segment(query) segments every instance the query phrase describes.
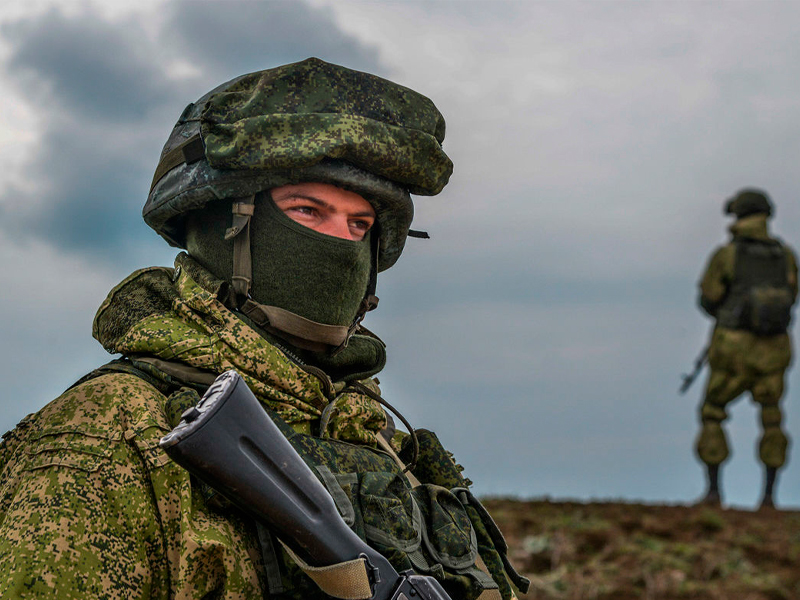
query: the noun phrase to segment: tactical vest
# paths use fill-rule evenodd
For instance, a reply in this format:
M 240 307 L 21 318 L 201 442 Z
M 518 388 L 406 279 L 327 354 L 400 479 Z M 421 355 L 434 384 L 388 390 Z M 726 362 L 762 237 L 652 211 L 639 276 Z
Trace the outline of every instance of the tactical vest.
M 786 332 L 790 322 L 793 297 L 788 281 L 788 268 L 786 252 L 780 242 L 773 240 L 759 240 L 748 238 L 735 239 L 734 276 L 725 299 L 717 312 L 717 324 L 722 327 L 733 329 L 744 329 L 761 336 L 778 335 Z
M 469 483 L 433 432 L 417 429 L 418 461 L 411 471 L 421 484 L 413 488 L 396 460 L 382 450 L 297 432 L 266 407 L 266 411 L 331 495 L 342 517 L 355 533 L 387 558 L 398 572 L 409 570 L 436 578 L 453 598 L 460 600 L 508 600 L 515 596 L 509 582 L 525 593 L 531 583 L 515 571 L 508 559 L 506 542 L 490 515 L 468 489 Z M 121 372 L 142 378 L 167 396 L 166 411 L 172 424 L 177 425 L 182 412 L 197 402 L 214 375 L 205 374 L 206 381 L 193 382 L 166 373 L 149 362 L 126 358 L 113 361 L 87 375 L 74 385 L 102 375 Z M 326 597 L 264 526 L 256 523 L 271 600 L 307 600 Z M 208 505 L 221 511 L 236 510 L 213 490 L 193 478 L 192 485 L 200 487 Z M 413 453 L 410 435 L 399 454 L 401 461 L 409 462 Z

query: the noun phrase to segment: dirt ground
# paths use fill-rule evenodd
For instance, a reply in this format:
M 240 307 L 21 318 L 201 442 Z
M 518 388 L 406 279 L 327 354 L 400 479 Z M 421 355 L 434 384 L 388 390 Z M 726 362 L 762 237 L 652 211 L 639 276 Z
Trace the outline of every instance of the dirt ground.
M 529 592 L 519 598 L 529 600 L 628 600 L 635 599 L 658 600 L 800 600 L 800 511 L 763 510 L 758 512 L 691 506 L 648 505 L 607 502 L 590 503 L 485 499 L 485 503 L 506 537 L 512 562 L 532 583 Z

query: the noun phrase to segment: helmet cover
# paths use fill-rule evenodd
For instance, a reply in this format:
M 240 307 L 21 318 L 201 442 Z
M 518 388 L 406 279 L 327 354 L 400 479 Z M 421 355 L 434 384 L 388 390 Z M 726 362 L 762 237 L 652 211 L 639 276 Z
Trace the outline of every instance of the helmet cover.
M 741 190 L 733 197 L 726 201 L 724 209 L 725 214 L 735 215 L 737 220 L 754 214 L 761 214 L 772 215 L 773 207 L 765 192 L 751 188 L 747 188 Z
M 330 183 L 359 194 L 374 206 L 381 236 L 378 253 L 379 271 L 391 267 L 402 252 L 414 212 L 410 194 L 435 195 L 444 188 L 452 172 L 452 163 L 441 147 L 446 129 L 443 117 L 430 99 L 412 90 L 370 74 L 309 58 L 303 61 L 238 77 L 216 88 L 185 109 L 166 144 L 143 214 L 145 221 L 172 245 L 185 248 L 184 215 L 213 202 L 248 196 L 267 189 L 291 183 L 314 182 Z

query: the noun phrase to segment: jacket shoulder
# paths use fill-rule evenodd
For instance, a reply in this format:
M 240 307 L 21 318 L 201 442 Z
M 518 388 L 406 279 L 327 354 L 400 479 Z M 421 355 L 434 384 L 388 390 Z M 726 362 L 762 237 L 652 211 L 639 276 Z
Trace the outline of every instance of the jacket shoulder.
M 163 396 L 147 382 L 129 373 L 102 375 L 73 386 L 35 414 L 25 419 L 8 438 L 16 442 L 13 451 L 5 454 L 8 460 L 0 469 L 0 571 L 5 575 L 0 583 L 0 597 L 50 597 L 53 588 L 65 600 L 89 598 L 149 597 L 150 586 L 166 579 L 163 534 L 158 518 L 146 459 L 137 442 L 145 415 L 159 414 Z
M 734 242 L 729 242 L 716 248 L 709 256 L 703 276 L 704 279 L 710 278 L 727 280 L 733 276 L 733 271 L 736 252 L 736 246 Z
M 32 418 L 34 431 L 71 431 L 88 435 L 116 439 L 126 430 L 135 427 L 143 420 L 159 419 L 164 413 L 165 396 L 151 384 L 139 377 L 126 373 L 109 373 L 90 379 L 72 387 L 42 409 Z
M 776 241 L 780 243 L 784 250 L 791 264 L 797 266 L 797 255 L 795 250 L 790 246 L 778 238 Z
M 169 429 L 165 415 L 165 396 L 145 381 L 133 375 L 121 373 L 101 376 L 72 387 L 36 413 L 27 416 L 12 430 L 4 434 L 0 447 L 0 518 L 20 475 L 20 470 L 30 470 L 59 465 L 93 471 L 112 455 L 113 449 L 125 444 L 125 439 L 158 428 L 156 434 Z

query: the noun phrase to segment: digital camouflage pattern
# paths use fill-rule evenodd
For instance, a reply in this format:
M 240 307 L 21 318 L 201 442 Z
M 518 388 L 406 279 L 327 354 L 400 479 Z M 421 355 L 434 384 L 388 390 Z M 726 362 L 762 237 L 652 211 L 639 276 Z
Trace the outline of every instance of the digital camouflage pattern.
M 317 162 L 323 158 L 340 159 L 401 185 L 414 194 L 434 195 L 440 192 L 449 179 L 453 164 L 440 148 L 445 136 L 445 120 L 431 101 L 417 92 L 371 74 L 356 71 L 311 58 L 304 61 L 251 74 L 237 79 L 232 85 L 210 97 L 201 116 L 201 130 L 207 159 L 211 167 L 218 169 L 284 170 Z
M 175 269 L 153 268 L 136 271 L 111 292 L 95 318 L 94 335 L 109 351 L 127 354 L 133 360 L 100 369 L 19 425 L 0 446 L 0 573 L 0 598 L 35 598 L 57 591 L 59 599 L 175 598 L 188 599 L 323 598 L 321 593 L 280 548 L 277 559 L 282 565 L 282 593 L 271 593 L 263 551 L 255 525 L 170 460 L 158 446 L 159 439 L 178 422 L 181 412 L 199 400 L 198 390 L 178 384 L 143 360 L 146 356 L 212 373 L 237 370 L 304 458 L 317 472 L 352 529 L 386 553 L 399 569 L 411 568 L 437 576 L 456 597 L 469 600 L 498 585 L 474 565 L 478 549 L 501 585 L 504 599 L 514 594 L 502 573 L 507 563 L 502 537 L 487 532 L 486 517 L 464 497 L 464 507 L 451 491 L 431 482 L 415 491 L 392 458 L 375 448 L 377 435 L 387 424 L 381 405 L 360 390 L 301 368 L 228 310 L 217 298 L 223 286 L 186 255 L 178 256 Z M 315 432 L 324 408 L 333 403 L 324 441 Z M 441 470 L 429 463 L 444 455 L 446 469 L 455 465 L 445 452 L 424 454 L 430 472 Z M 380 393 L 373 380 L 361 381 L 373 393 Z
M 729 456 L 729 450 L 722 424 L 727 417 L 726 406 L 748 390 L 761 410 L 762 435 L 759 445 L 759 455 L 765 466 L 778 468 L 784 464 L 789 440 L 781 428 L 782 416 L 779 404 L 784 390 L 784 373 L 791 362 L 792 354 L 789 335 L 759 336 L 747 330 L 717 326 L 713 332 L 708 355 L 710 372 L 701 409 L 702 427 L 695 447 L 701 460 L 708 465 L 719 465 Z M 731 242 L 717 250 L 712 256 L 700 283 L 700 305 L 714 317 L 726 297 L 734 274 L 735 244 Z M 766 240 L 771 239 L 767 231 L 766 214 L 753 214 L 737 221 L 731 227 L 732 236 Z M 788 281 L 795 298 L 798 287 L 796 258 L 791 250 L 785 246 L 787 261 Z
M 122 373 L 101 376 L 74 387 L 20 425 L 2 445 L 0 507 L 0 598 L 48 597 L 56 588 L 60 600 L 95 598 L 201 598 L 250 599 L 263 597 L 261 553 L 252 526 L 234 513 L 221 515 L 206 506 L 200 490 L 191 485 L 188 473 L 170 461 L 156 444 L 177 422 L 176 410 L 168 410 L 173 400 L 181 406 L 198 400 L 197 392 L 184 388 L 168 398 L 139 377 Z M 357 392 L 336 393 L 332 385 L 302 370 L 229 311 L 188 275 L 189 268 L 153 268 L 136 272 L 112 291 L 96 317 L 95 334 L 108 350 L 178 361 L 216 373 L 236 368 L 260 400 L 298 430 L 305 431 L 335 396 L 336 411 L 329 430 L 331 437 L 374 446 L 376 433 L 386 425 L 385 413 L 375 401 Z M 177 264 L 191 267 L 191 259 L 182 255 Z
M 259 400 L 299 431 L 310 432 L 311 422 L 319 419 L 323 411 L 335 397 L 336 401 L 328 432 L 331 438 L 375 446 L 375 435 L 386 426 L 385 414 L 379 404 L 363 395 L 349 392 L 337 394 L 332 381 L 319 372 L 311 373 L 303 369 L 268 342 L 255 330 L 226 308 L 218 297 L 224 284 L 216 280 L 186 255 L 181 253 L 176 260 L 176 269 L 152 268 L 135 272 L 112 291 L 99 310 L 95 320 L 93 334 L 109 352 L 131 356 L 146 355 L 217 373 L 232 369 L 239 373 Z M 209 291 L 196 281 L 203 277 L 215 282 L 216 288 Z
M 342 516 L 355 532 L 383 554 L 398 571 L 412 570 L 437 578 L 454 599 L 475 600 L 488 593 L 485 599 L 513 599 L 514 593 L 506 577 L 522 589 L 527 589 L 528 581 L 517 574 L 508 562 L 505 541 L 489 515 L 470 493 L 463 478 L 459 476 L 460 486 L 452 490 L 433 481 L 427 481 L 413 489 L 400 468 L 389 456 L 366 447 L 326 440 L 296 432 L 280 421 L 276 421 L 299 454 L 317 473 L 334 500 Z M 288 595 L 299 600 L 319 595 L 311 581 L 299 576 L 299 567 L 286 560 L 284 584 Z M 443 472 L 449 468 L 456 468 L 451 458 L 442 449 L 434 454 L 428 452 L 426 457 L 443 459 L 447 464 L 429 465 L 429 472 Z M 430 432 L 422 432 L 424 437 L 430 438 Z
M 103 599 L 192 599 L 210 597 L 229 599 L 261 598 L 261 558 L 252 527 L 233 513 L 225 518 L 209 510 L 186 472 L 166 458 L 156 444 L 169 427 L 164 412 L 165 397 L 136 376 L 123 374 L 102 376 L 67 392 L 30 419 L 14 435 L 11 447 L 4 447 L 3 485 L 0 491 L 0 598 L 30 598 L 57 597 L 61 600 Z
M 445 450 L 435 433 L 421 429 L 417 431 L 418 443 L 418 460 L 412 471 L 420 482 L 450 490 L 455 494 L 474 528 L 478 552 L 488 571 L 493 574 L 505 574 L 505 577 L 494 577 L 504 598 L 512 597 L 514 593 L 508 581 L 524 593 L 528 590 L 531 581 L 519 575 L 510 563 L 507 556 L 508 547 L 500 531 L 489 514 L 473 496 L 469 490 L 472 482 L 463 476 L 463 467 L 454 461 L 453 454 Z M 413 455 L 410 437 L 402 440 L 400 457 L 409 464 Z M 451 516 L 450 522 L 456 522 Z
M 173 246 L 186 248 L 182 216 L 211 202 L 228 201 L 289 183 L 312 182 L 331 183 L 358 193 L 373 205 L 380 228 L 379 270 L 390 268 L 402 252 L 413 215 L 413 205 L 409 194 L 437 195 L 448 181 L 454 167 L 442 148 L 445 130 L 445 120 L 429 98 L 382 78 L 311 58 L 304 61 L 239 77 L 218 87 L 185 109 L 162 151 L 162 162 L 180 150 L 183 144 L 199 136 L 203 140 L 201 156 L 179 164 L 156 177 L 143 212 L 144 220 Z

